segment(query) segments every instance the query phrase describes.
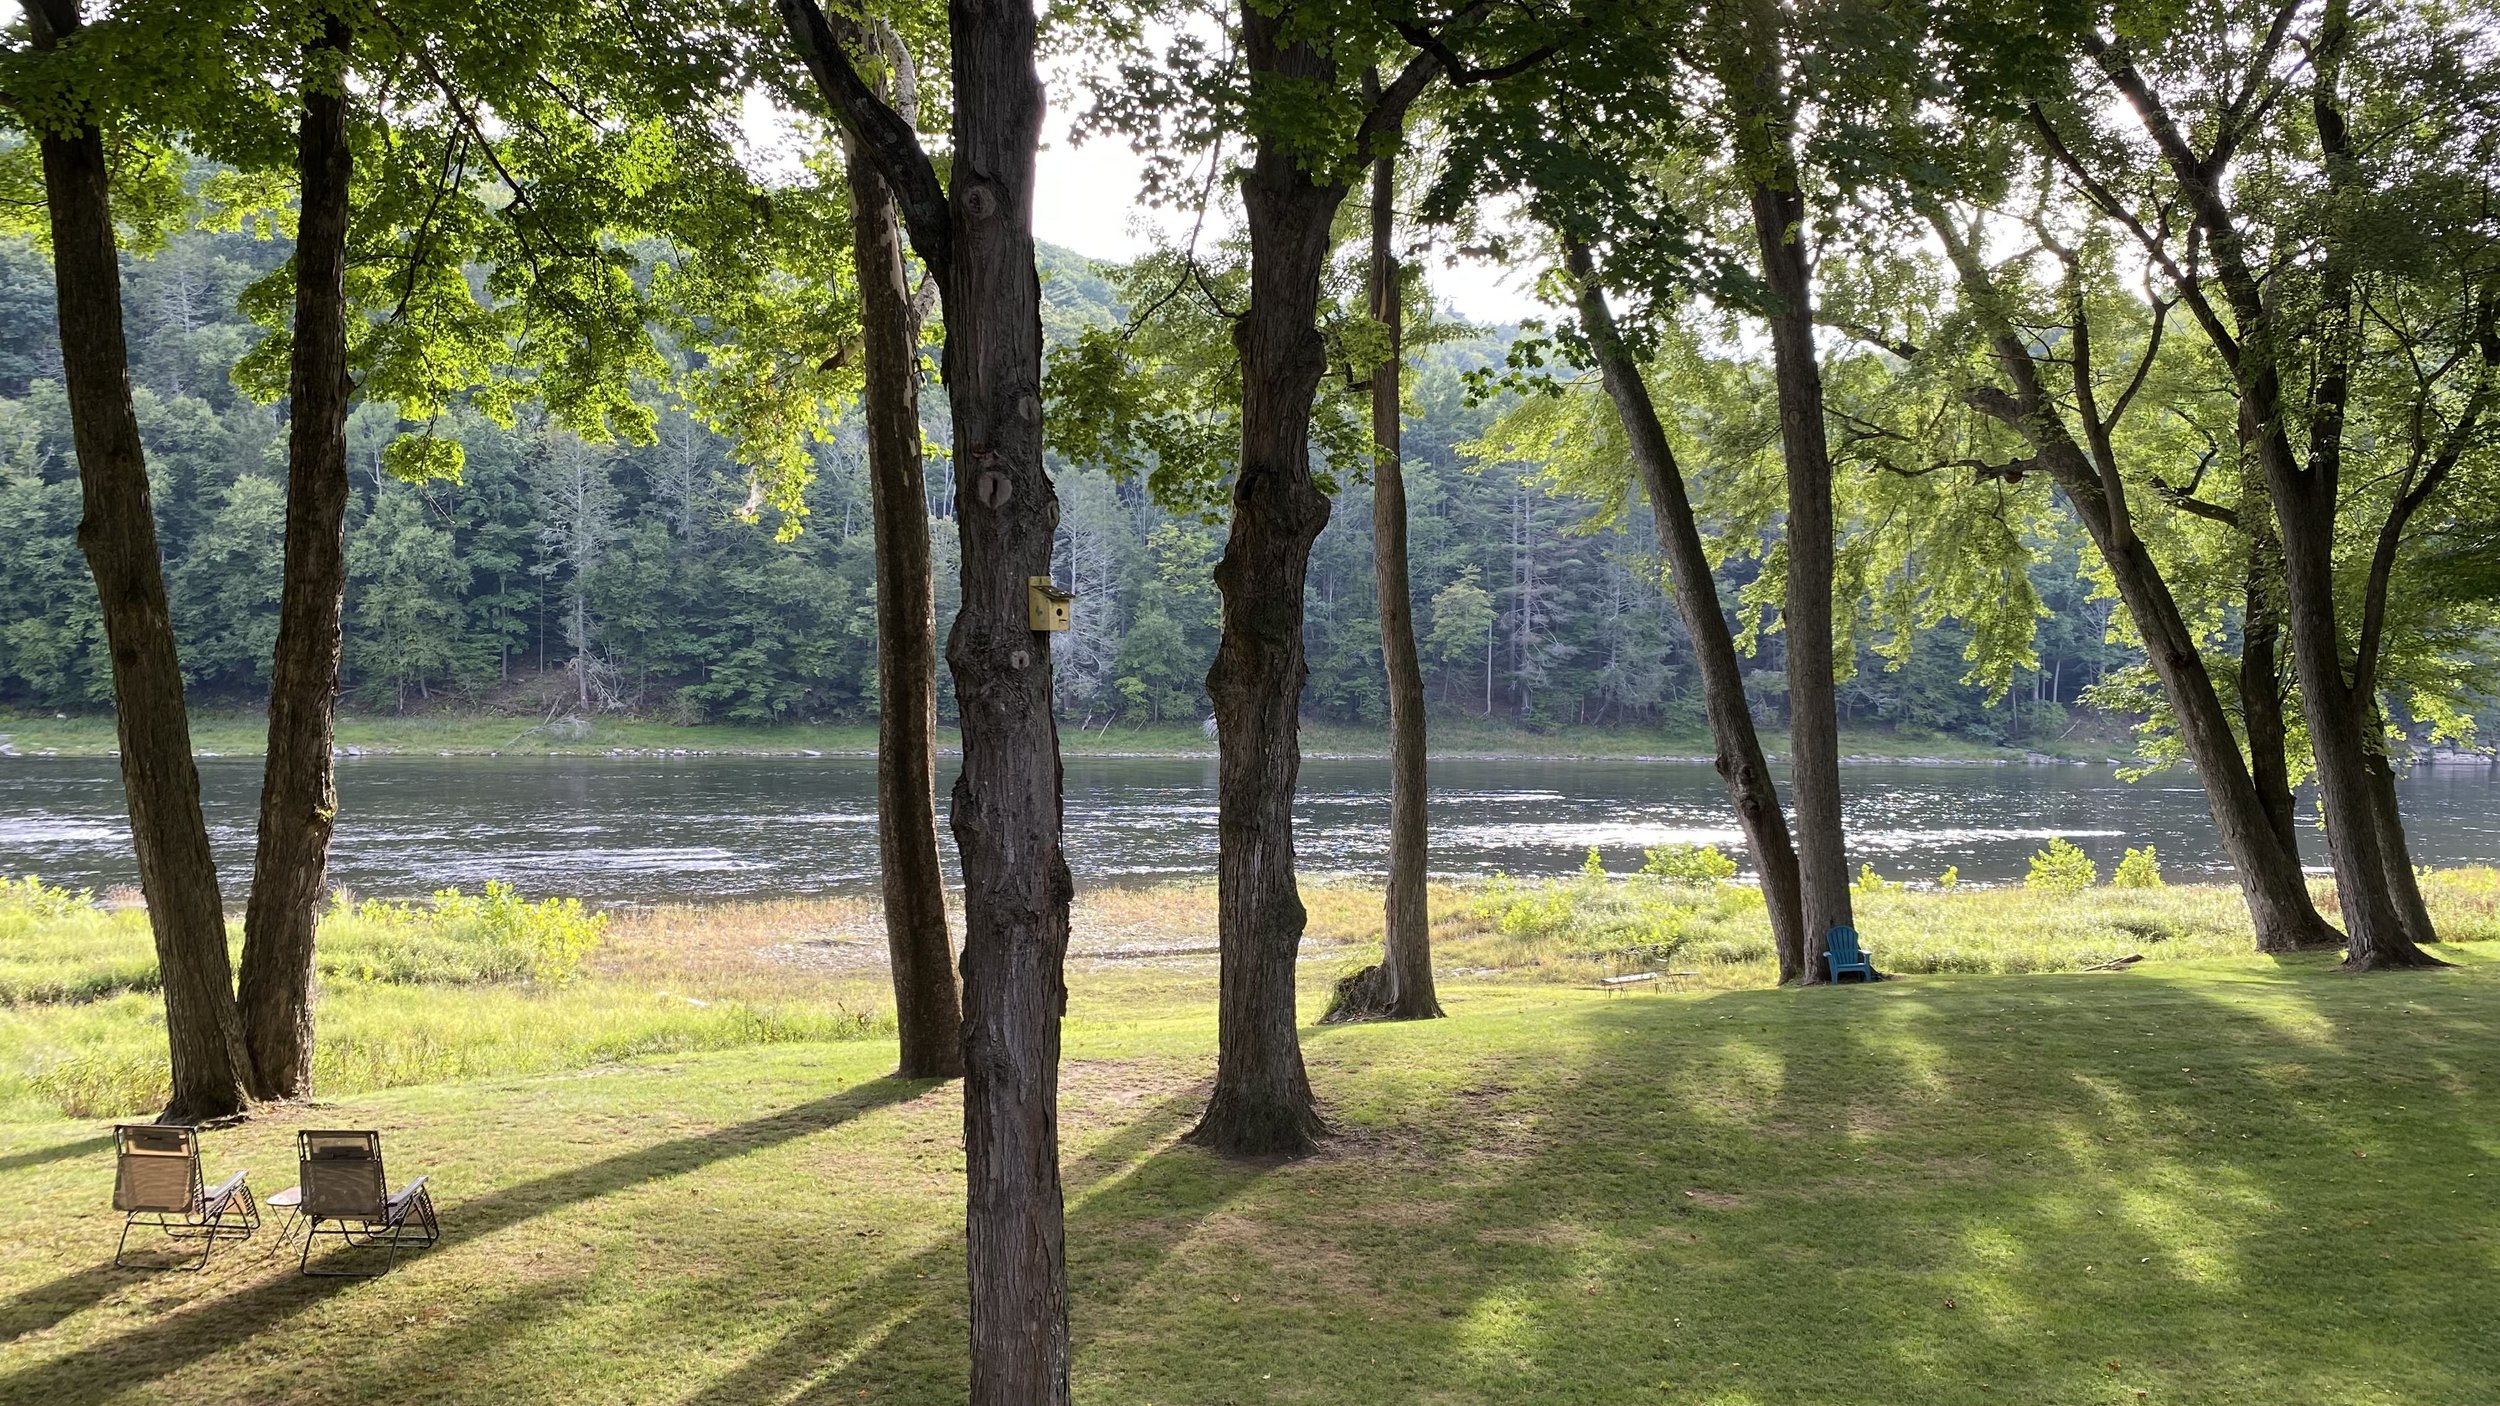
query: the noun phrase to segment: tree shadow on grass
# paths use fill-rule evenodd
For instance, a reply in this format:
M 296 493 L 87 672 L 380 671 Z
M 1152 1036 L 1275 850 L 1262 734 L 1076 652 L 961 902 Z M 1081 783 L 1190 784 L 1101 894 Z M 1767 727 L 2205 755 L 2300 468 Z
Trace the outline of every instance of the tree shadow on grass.
M 111 1133 L 82 1138 L 16 1153 L 0 1155 L 0 1173 L 6 1173 L 69 1159 L 109 1148 L 114 1145 Z
M 2428 1170 L 2486 1159 L 2500 1075 L 2491 1035 L 2500 982 L 2399 974 L 2355 980 L 2297 966 L 2208 974 L 1915 979 L 1877 988 L 1630 998 L 1411 1027 L 1338 1027 L 1324 1040 L 1344 1138 L 1315 1159 L 1276 1165 L 1231 1163 L 1173 1143 L 1200 1103 L 1187 1091 L 1130 1110 L 1064 1171 L 1076 1360 L 1089 1394 L 1107 1399 L 1868 1400 L 2356 1400 L 2365 1381 L 2416 1399 L 2475 1400 L 2500 1347 L 2461 1328 L 2487 1295 L 2471 1243 L 2500 1235 Z M 779 1260 L 759 1227 L 741 1226 L 709 1284 L 786 1310 L 725 1370 L 651 1328 L 671 1311 L 663 1299 L 598 1339 L 660 1375 L 687 1372 L 682 1405 L 960 1401 L 965 1370 L 961 1231 L 898 1258 L 809 1282 L 828 1260 Z M 79 1400 L 201 1360 L 314 1301 L 288 1280 L 218 1303 L 2 1379 L 0 1400 Z M 495 1399 L 512 1388 L 492 1356 L 537 1353 L 556 1313 L 534 1307 L 511 1323 L 490 1306 L 408 1333 L 333 1370 L 345 1399 Z M 463 1234 L 484 1234 L 552 1208 L 832 1126 L 876 1106 L 874 1084 L 767 1119 L 528 1182 L 446 1214 Z
M 1565 1018 L 1583 1058 L 1501 1061 L 1513 1149 L 1461 1188 L 1444 1220 L 1458 1228 L 1419 1244 L 1408 1312 L 1378 1325 L 1422 1371 L 1410 1393 L 1579 1400 L 1668 1399 L 1959 1401 L 1994 1399 L 2330 1400 L 2373 1387 L 2418 1399 L 2470 1399 L 2500 1360 L 2470 1307 L 2488 1296 L 2442 1277 L 2436 1255 L 2468 1274 L 2491 1220 L 2441 1221 L 2455 1194 L 2417 1166 L 2472 1165 L 2494 1106 L 2488 996 L 2441 976 L 2350 979 L 2284 970 L 2217 982 L 2110 976 L 1906 982 L 1879 992 L 1761 992 L 1586 1008 Z M 1488 1361 L 1500 1361 L 1510 1389 L 1492 1392 Z
M 760 1402 L 823 1406 L 866 1399 L 909 1406 L 961 1401 L 966 1373 L 965 1261 L 959 1230 L 939 1245 L 898 1261 L 745 1362 L 684 1398 L 681 1406 L 746 1406 Z M 1194 1228 L 1259 1181 L 1266 1167 L 1228 1161 L 1176 1145 L 1205 1100 L 1202 1087 L 1159 1100 L 1063 1169 L 1072 1330 L 1080 1360 L 1095 1306 L 1117 1297 L 1124 1285 L 1150 1274 L 1184 1242 Z
M 445 1248 L 487 1237 L 563 1207 L 639 1184 L 679 1176 L 716 1163 L 832 1129 L 883 1108 L 915 1099 L 936 1084 L 879 1079 L 742 1124 L 653 1145 L 442 1206 Z M 306 1278 L 286 1273 L 189 1307 L 157 1322 L 0 1377 L 0 1401 L 61 1402 L 84 1400 L 151 1381 L 263 1333 L 274 1332 L 296 1315 L 345 1291 L 356 1280 Z M 22 1291 L 0 1306 L 0 1322 L 11 1338 L 55 1324 L 133 1278 L 108 1268 L 82 1270 Z

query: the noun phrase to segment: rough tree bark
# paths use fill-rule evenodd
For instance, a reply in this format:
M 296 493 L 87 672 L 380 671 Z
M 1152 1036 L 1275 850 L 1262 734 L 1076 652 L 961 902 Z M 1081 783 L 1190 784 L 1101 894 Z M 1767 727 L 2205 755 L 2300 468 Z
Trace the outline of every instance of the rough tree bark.
M 1682 475 L 1639 367 L 1622 340 L 1585 245 L 1565 239 L 1565 263 L 1576 285 L 1579 318 L 1604 384 L 1625 431 L 1633 461 L 1651 501 L 1658 540 L 1669 567 L 1672 588 L 1703 678 L 1705 710 L 1713 733 L 1716 766 L 1734 804 L 1761 879 L 1785 982 L 1799 979 L 1806 932 L 1795 851 L 1746 698 L 1741 667 Z
M 1219 740 L 1219 1055 L 1211 1101 L 1190 1139 L 1240 1156 L 1303 1153 L 1327 1130 L 1315 1107 L 1298 1040 L 1294 976 L 1306 916 L 1295 881 L 1292 800 L 1298 775 L 1298 707 L 1305 676 L 1304 591 L 1309 553 L 1331 510 L 1310 473 L 1308 437 L 1313 400 L 1326 361 L 1315 313 L 1334 220 L 1348 187 L 1316 180 L 1289 144 L 1267 138 L 1241 183 L 1251 247 L 1251 295 L 1233 331 L 1242 366 L 1242 444 L 1226 549 L 1214 573 L 1222 602 L 1220 645 L 1207 680 Z M 1284 42 L 1285 19 L 1246 2 L 1241 9 L 1242 40 L 1253 83 L 1333 84 L 1335 67 L 1313 44 Z
M 2076 440 L 2047 394 L 2041 366 L 2014 329 L 1985 265 L 1940 209 L 1926 215 L 1945 246 L 1966 296 L 1986 327 L 1995 359 L 2013 390 L 1974 389 L 1970 402 L 2022 436 L 2084 524 L 2119 591 L 2169 703 L 2184 745 L 2198 770 L 2217 831 L 2235 867 L 2261 951 L 2287 951 L 2332 946 L 2341 939 L 2315 910 L 2292 838 L 2284 833 L 2243 756 L 2201 650 L 2157 564 L 2133 528 L 2124 484 L 2113 471 L 2104 475 L 2099 457 Z M 2254 735 L 2263 715 L 2249 712 L 2244 720 Z M 2271 742 L 2281 745 L 2279 724 Z
M 962 544 L 962 604 L 946 647 L 961 712 L 964 756 L 950 815 L 965 878 L 964 1025 L 970 1393 L 972 1406 L 1063 1406 L 1070 1398 L 1063 1202 L 1058 1161 L 1057 1078 L 1072 879 L 1062 850 L 1061 777 L 1047 638 L 1029 628 L 1028 580 L 1048 575 L 1058 506 L 1042 457 L 1040 296 L 1031 229 L 1043 92 L 1035 63 L 1036 18 L 1029 0 L 953 0 L 949 10 L 954 106 L 951 182 L 943 188 L 909 125 L 873 92 L 843 53 L 815 0 L 778 0 L 781 16 L 826 101 L 891 187 L 920 260 L 938 275 L 947 333 L 942 363 L 958 449 L 957 518 Z
M 1329 502 L 1312 481 L 1308 431 L 1326 352 L 1315 318 L 1336 215 L 1350 189 L 1346 178 L 1318 169 L 1304 140 L 1261 131 L 1253 164 L 1241 180 L 1251 251 L 1251 299 L 1232 330 L 1242 369 L 1242 443 L 1226 550 L 1214 573 L 1223 604 L 1220 646 L 1207 680 L 1219 739 L 1219 1049 L 1214 1091 L 1191 1141 L 1240 1156 L 1306 1152 L 1326 1130 L 1313 1101 L 1296 1030 L 1294 975 L 1306 915 L 1296 889 L 1291 804 L 1299 768 L 1298 707 L 1306 672 L 1303 637 L 1304 593 L 1310 548 L 1329 517 Z M 1312 24 L 1292 9 L 1245 0 L 1240 9 L 1242 48 L 1254 93 L 1334 90 L 1341 78 L 1333 57 L 1307 38 Z M 1353 143 L 1364 158 L 1377 156 L 1400 129 L 1412 99 L 1440 72 L 1436 60 L 1420 55 L 1372 102 Z
M 1786 91 L 1776 9 L 1760 0 L 1748 0 L 1739 144 L 1752 168 L 1750 202 L 1766 288 L 1788 500 L 1784 612 L 1791 739 L 1792 786 L 1804 927 L 1797 979 L 1810 985 L 1824 980 L 1825 933 L 1854 921 L 1842 812 L 1832 594 L 1836 529 L 1805 226 L 1805 204 L 1794 149 L 1794 106 Z
M 289 388 L 289 470 L 280 612 L 269 700 L 268 742 L 240 977 L 240 1005 L 257 1097 L 298 1099 L 312 1092 L 314 949 L 336 804 L 332 718 L 339 682 L 345 578 L 344 521 L 350 488 L 345 430 L 351 396 L 344 279 L 352 165 L 341 71 L 351 38 L 345 21 L 333 14 L 309 58 L 299 130 L 299 220 L 295 254 L 296 294 Z
M 1391 816 L 1379 1013 L 1395 1019 L 1440 1017 L 1432 969 L 1428 899 L 1427 718 L 1411 601 L 1406 501 L 1401 450 L 1402 293 L 1395 249 L 1395 157 L 1384 153 L 1374 160 L 1371 180 L 1371 315 L 1387 329 L 1389 356 L 1373 371 L 1370 385 L 1373 445 L 1373 552 L 1391 736 Z
M 2299 851 L 2295 794 L 2290 774 L 2281 653 L 2283 611 L 2281 549 L 2262 484 L 2249 477 L 2236 512 L 2249 542 L 2243 597 L 2243 635 L 2239 669 L 2242 724 L 2247 740 L 2248 769 L 2268 821 L 2283 851 L 2297 868 Z M 2341 939 L 2337 934 L 2320 934 L 2318 943 Z M 2261 950 L 2266 950 L 2261 929 Z
M 879 697 L 878 781 L 882 894 L 899 1036 L 898 1078 L 957 1078 L 964 1072 L 961 1013 L 946 915 L 935 808 L 937 639 L 918 396 L 919 320 L 911 296 L 896 202 L 874 163 L 853 140 L 847 144 L 846 172 L 851 200 L 854 259 L 861 295 L 865 427 L 869 460 L 877 581 Z M 865 35 L 889 67 L 898 109 L 907 119 L 916 118 L 906 52 L 880 26 Z
M 2377 822 L 2381 857 L 2389 895 L 2404 931 L 2417 944 L 2433 944 L 2440 940 L 2428 910 L 2410 854 L 2409 843 L 2403 827 L 2393 768 L 2382 746 L 2368 752 L 2373 813 Z
M 97 586 L 111 660 L 121 769 L 138 865 L 162 979 L 173 1087 L 163 1121 L 190 1122 L 232 1115 L 247 1107 L 248 1060 L 232 980 L 218 880 L 201 810 L 179 663 L 167 600 L 144 455 L 128 374 L 107 163 L 98 126 L 85 119 L 39 137 L 54 258 L 63 372 L 82 484 L 83 516 L 76 535 Z M 81 25 L 76 0 L 38 0 L 26 10 L 34 42 L 47 50 L 73 38 Z
M 2372 740 L 2364 735 L 2371 712 L 2354 694 L 2343 673 L 2333 578 L 2334 502 L 2330 480 L 2314 469 L 2305 472 L 2291 465 L 2288 441 L 2277 431 L 2261 451 L 2283 535 L 2290 592 L 2289 622 L 2340 903 L 2349 944 L 2345 966 L 2357 970 L 2440 965 L 2410 937 L 2387 883 L 2390 858 L 2383 846 Z M 2271 370 L 2254 379 L 2272 380 Z

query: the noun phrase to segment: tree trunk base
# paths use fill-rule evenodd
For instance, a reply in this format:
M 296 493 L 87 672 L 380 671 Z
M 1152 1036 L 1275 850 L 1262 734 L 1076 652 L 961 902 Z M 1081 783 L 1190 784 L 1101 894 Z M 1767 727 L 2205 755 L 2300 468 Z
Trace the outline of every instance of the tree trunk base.
M 2442 969 L 2452 968 L 2454 964 L 2413 947 L 2404 950 L 2350 955 L 2341 965 L 2340 970 L 2350 973 L 2361 973 L 2381 971 Z
M 257 1105 L 247 1103 L 236 1107 L 213 1106 L 204 1107 L 194 1103 L 173 1102 L 149 1121 L 160 1125 L 209 1130 L 238 1127 L 250 1122 L 258 1109 Z
M 1312 1154 L 1331 1131 L 1306 1100 L 1268 1099 L 1255 1103 L 1219 1088 L 1199 1123 L 1184 1136 L 1182 1141 L 1226 1156 L 1248 1158 L 1294 1158 Z
M 2260 940 L 2256 949 L 2262 954 L 2272 955 L 2344 950 L 2348 945 L 2347 938 L 2330 928 L 2322 928 L 2319 933 L 2294 936 L 2272 936 Z
M 1323 1025 L 1442 1018 L 1446 1014 L 1435 1001 L 1406 1002 L 1392 996 L 1386 968 L 1375 963 L 1343 978 L 1336 983 L 1328 1007 L 1318 1022 Z

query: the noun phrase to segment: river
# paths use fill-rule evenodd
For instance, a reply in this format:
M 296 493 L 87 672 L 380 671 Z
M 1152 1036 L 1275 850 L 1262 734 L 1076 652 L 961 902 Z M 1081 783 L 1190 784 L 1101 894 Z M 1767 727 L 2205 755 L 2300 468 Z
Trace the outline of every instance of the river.
M 874 762 L 863 758 L 616 758 L 370 756 L 343 758 L 332 882 L 361 894 L 398 896 L 503 877 L 532 893 L 572 893 L 597 902 L 727 899 L 873 889 L 877 861 Z M 2126 783 L 2109 766 L 1852 766 L 1845 772 L 1852 857 L 1893 878 L 1930 878 L 1952 865 L 1967 882 L 2019 879 L 2029 855 L 2054 835 L 2072 840 L 2108 869 L 2128 846 L 2153 844 L 2174 880 L 2227 873 L 2199 789 L 2185 772 Z M 1448 875 L 1557 873 L 1577 869 L 1593 844 L 1617 873 L 1637 868 L 1646 845 L 1714 842 L 1742 859 L 1741 840 L 1709 766 L 1674 762 L 1443 760 L 1433 764 L 1433 870 Z M 1216 771 L 1212 761 L 1070 757 L 1065 768 L 1069 859 L 1080 886 L 1212 876 L 1216 845 Z M 113 759 L 0 758 L 0 871 L 97 889 L 136 883 Z M 1386 840 L 1387 765 L 1380 761 L 1316 760 L 1304 764 L 1296 834 L 1306 873 L 1376 875 Z M 2500 772 L 2471 764 L 2419 767 L 2400 784 L 2418 862 L 2500 862 Z M 231 898 L 248 878 L 259 769 L 257 759 L 211 758 L 200 762 L 206 815 Z M 2311 862 L 2324 861 L 2318 835 L 2307 830 Z

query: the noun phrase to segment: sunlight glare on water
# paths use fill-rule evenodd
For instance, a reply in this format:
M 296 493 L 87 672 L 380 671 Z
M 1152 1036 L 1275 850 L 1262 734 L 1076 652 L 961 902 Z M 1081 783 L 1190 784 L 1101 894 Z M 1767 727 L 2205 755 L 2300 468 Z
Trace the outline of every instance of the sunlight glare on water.
M 878 859 L 874 761 L 866 758 L 444 758 L 348 757 L 339 766 L 341 810 L 330 880 L 359 894 L 400 896 L 506 878 L 530 892 L 571 893 L 600 902 L 722 899 L 873 890 Z M 2031 854 L 2053 836 L 2077 842 L 2107 870 L 2128 846 L 2154 844 L 2172 878 L 2225 876 L 2201 792 L 2172 774 L 2129 785 L 2106 766 L 1861 766 L 1844 772 L 1852 857 L 1893 878 L 1932 878 L 1950 864 L 1970 883 L 2019 879 Z M 1575 872 L 1593 845 L 1615 873 L 1637 870 L 1644 847 L 1714 843 L 1744 862 L 1743 844 L 1715 772 L 1697 763 L 1445 760 L 1432 764 L 1433 871 L 1446 876 Z M 1069 861 L 1081 886 L 1212 876 L 1216 849 L 1216 767 L 1208 761 L 1075 757 L 1065 765 Z M 136 882 L 113 760 L 0 758 L 0 871 L 97 889 Z M 1317 759 L 1304 764 L 1296 818 L 1300 864 L 1309 875 L 1377 876 L 1387 838 L 1386 762 Z M 2500 860 L 2500 777 L 2483 765 L 2420 767 L 2401 784 L 2419 862 L 2449 864 Z M 238 901 L 249 872 L 259 764 L 251 758 L 203 759 L 204 806 L 231 898 Z M 2303 839 L 2315 864 L 2323 849 L 2304 806 Z M 941 761 L 941 812 L 953 770 Z

